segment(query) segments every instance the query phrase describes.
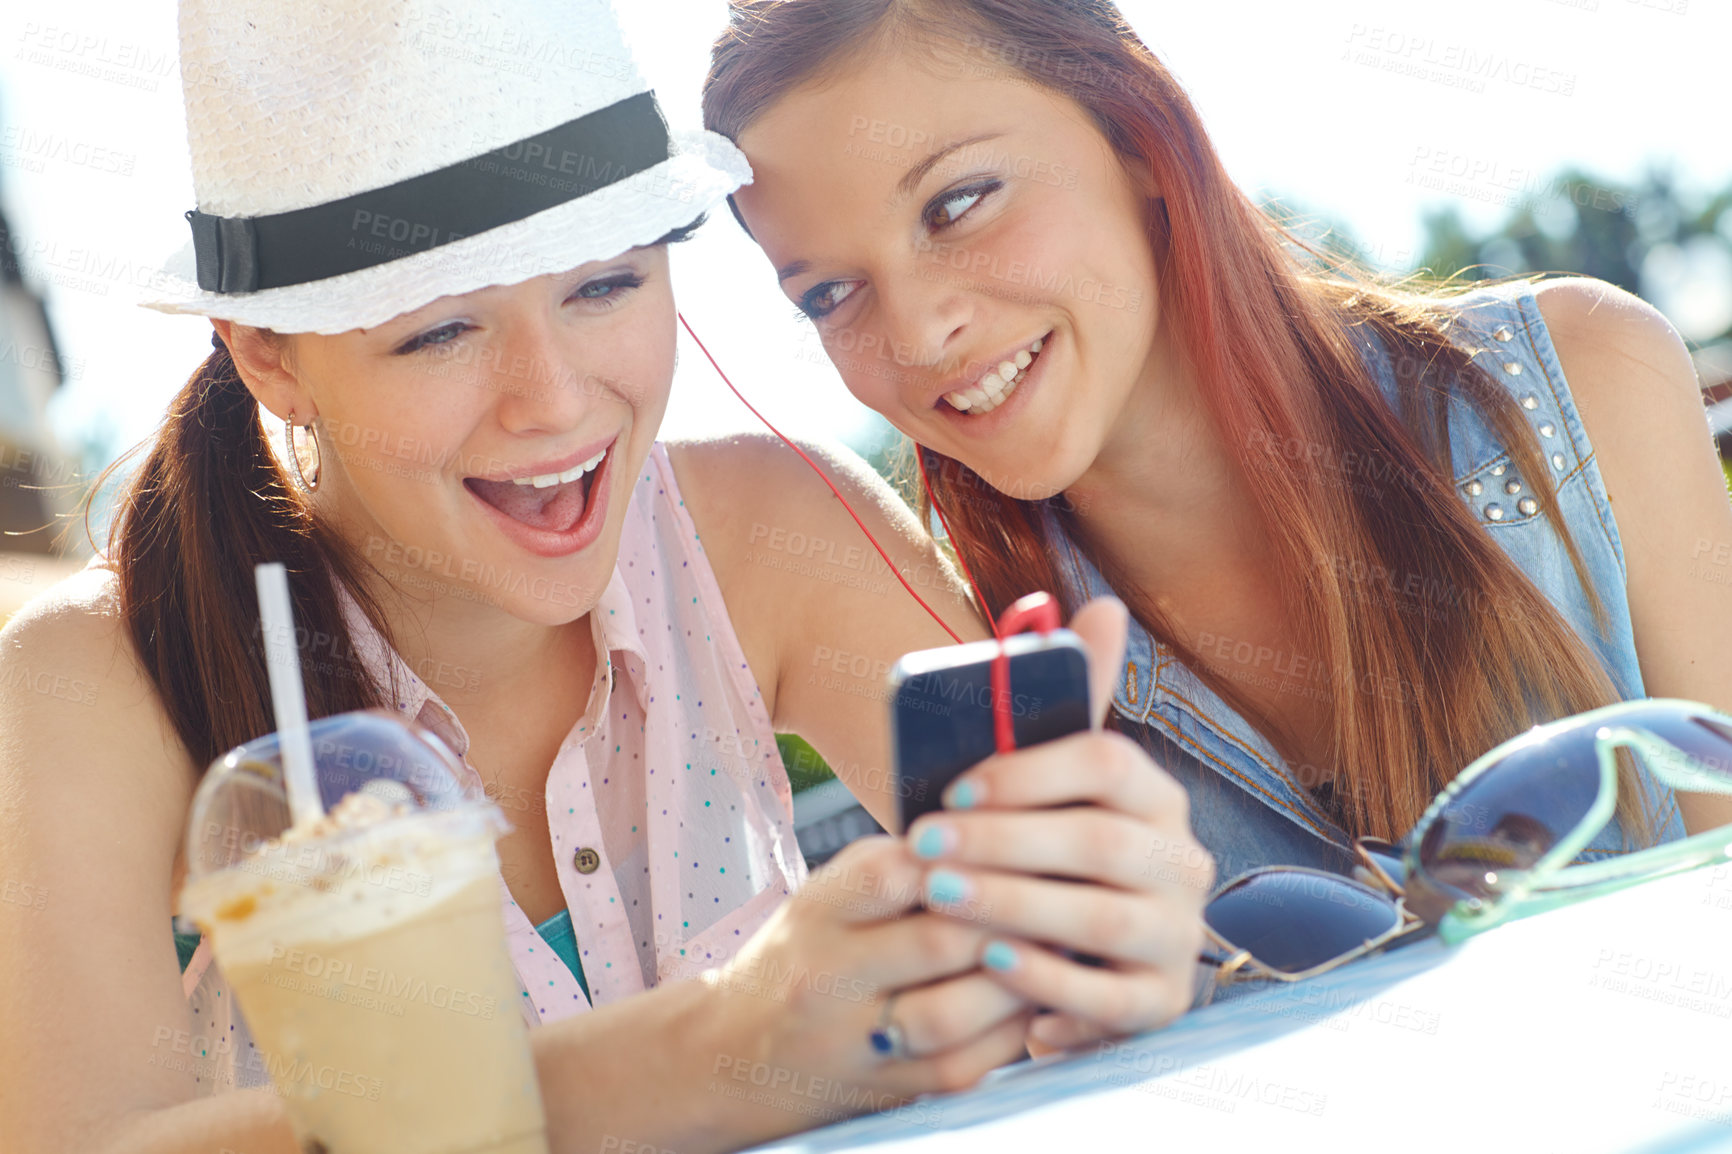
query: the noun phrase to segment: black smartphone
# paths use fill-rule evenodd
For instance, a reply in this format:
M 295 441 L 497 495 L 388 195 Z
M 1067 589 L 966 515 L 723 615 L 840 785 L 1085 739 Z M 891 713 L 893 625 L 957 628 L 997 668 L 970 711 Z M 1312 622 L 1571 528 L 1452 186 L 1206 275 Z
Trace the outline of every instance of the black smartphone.
M 900 835 L 919 816 L 942 808 L 942 793 L 956 777 L 996 751 L 990 665 L 999 652 L 997 641 L 984 641 L 906 654 L 890 672 L 892 743 Z M 1057 629 L 1047 633 L 1022 633 L 1004 640 L 1009 663 L 1009 697 L 1016 746 L 1035 745 L 1090 728 L 1087 650 L 1079 637 L 1069 630 Z

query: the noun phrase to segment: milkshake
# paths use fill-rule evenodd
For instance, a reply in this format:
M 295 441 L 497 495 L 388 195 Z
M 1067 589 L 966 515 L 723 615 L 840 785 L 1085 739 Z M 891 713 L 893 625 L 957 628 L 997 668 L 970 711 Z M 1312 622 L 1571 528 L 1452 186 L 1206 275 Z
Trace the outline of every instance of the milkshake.
M 181 910 L 206 934 L 278 1091 L 283 1095 L 303 1150 L 342 1154 L 545 1154 L 544 1118 L 525 1025 L 515 1001 L 521 996 L 505 945 L 495 840 L 507 827 L 499 811 L 484 802 L 464 801 L 439 809 L 416 807 L 414 792 L 398 780 L 383 777 L 347 794 L 316 824 L 254 842 L 242 857 L 193 877 L 182 891 Z M 201 832 L 208 849 L 213 825 L 207 820 Z M 365 726 L 376 742 L 379 720 Z

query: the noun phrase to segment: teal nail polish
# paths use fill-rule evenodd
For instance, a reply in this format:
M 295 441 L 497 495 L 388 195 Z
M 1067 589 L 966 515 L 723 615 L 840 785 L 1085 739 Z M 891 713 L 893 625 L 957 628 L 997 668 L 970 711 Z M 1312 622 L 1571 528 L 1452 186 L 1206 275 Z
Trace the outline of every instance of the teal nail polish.
M 966 881 L 959 875 L 947 870 L 934 870 L 927 876 L 926 892 L 929 903 L 941 905 L 951 905 L 959 903 L 967 896 L 968 888 Z
M 975 790 L 971 783 L 961 782 L 955 784 L 949 792 L 947 803 L 948 807 L 954 809 L 970 809 L 975 803 Z
M 938 826 L 928 826 L 921 834 L 916 841 L 914 848 L 916 855 L 924 859 L 934 859 L 942 855 L 946 847 L 946 840 L 943 829 Z
M 983 964 L 990 969 L 1001 972 L 1006 972 L 1015 968 L 1018 960 L 1014 948 L 1001 941 L 993 941 L 986 948 L 982 957 Z

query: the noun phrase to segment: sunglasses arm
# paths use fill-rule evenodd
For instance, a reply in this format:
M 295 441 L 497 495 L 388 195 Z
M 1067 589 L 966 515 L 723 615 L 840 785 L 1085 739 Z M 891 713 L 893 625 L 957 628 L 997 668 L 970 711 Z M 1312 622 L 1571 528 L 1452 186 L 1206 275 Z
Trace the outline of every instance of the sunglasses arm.
M 1239 980 L 1263 976 L 1249 950 L 1233 947 L 1205 924 L 1204 929 L 1207 937 L 1218 949 L 1213 953 L 1207 950 L 1199 954 L 1198 960 L 1203 979 L 1193 1009 L 1209 1005 L 1218 990 Z
M 1624 747 L 1642 755 L 1646 765 L 1658 780 L 1674 790 L 1712 792 L 1732 795 L 1732 780 L 1697 767 L 1695 759 L 1671 743 L 1641 729 L 1624 726 L 1603 726 L 1594 734 L 1600 781 L 1596 801 L 1575 830 L 1537 862 L 1523 882 L 1514 888 L 1524 892 L 1543 887 L 1548 878 L 1569 865 L 1612 820 L 1616 807 L 1618 789 L 1615 750 Z
M 1676 791 L 1727 794 L 1732 794 L 1732 773 L 1701 768 L 1705 763 L 1666 740 L 1641 729 L 1620 729 L 1611 731 L 1620 735 L 1628 735 L 1629 743 L 1643 754 L 1648 767 L 1661 782 Z

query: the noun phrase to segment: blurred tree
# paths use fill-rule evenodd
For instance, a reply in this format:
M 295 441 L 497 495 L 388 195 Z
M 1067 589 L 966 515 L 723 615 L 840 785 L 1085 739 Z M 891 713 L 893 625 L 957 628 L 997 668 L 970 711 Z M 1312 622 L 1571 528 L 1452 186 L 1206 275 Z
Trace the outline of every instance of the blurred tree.
M 1500 225 L 1478 234 L 1464 223 L 1457 207 L 1446 206 L 1424 214 L 1425 245 L 1417 266 L 1442 280 L 1458 276 L 1471 280 L 1533 272 L 1568 272 L 1597 277 L 1648 299 L 1668 315 L 1693 344 L 1703 345 L 1732 336 L 1732 187 L 1703 198 L 1685 198 L 1668 172 L 1653 170 L 1634 186 L 1605 180 L 1579 169 L 1568 169 L 1524 194 Z
M 1732 359 L 1732 187 L 1703 197 L 1681 195 L 1670 173 L 1653 169 L 1636 185 L 1620 185 L 1571 168 L 1522 197 L 1500 226 L 1478 235 L 1468 228 L 1455 207 L 1447 206 L 1424 215 L 1426 242 L 1418 267 L 1439 280 L 1460 277 L 1470 280 L 1532 272 L 1571 272 L 1597 277 L 1645 298 L 1668 317 L 1695 350 L 1707 400 L 1716 401 L 1732 396 L 1732 376 L 1724 368 Z M 1732 429 L 1722 420 L 1717 430 L 1720 450 L 1732 478 Z
M 1634 292 L 1639 291 L 1641 243 L 1637 212 L 1646 201 L 1651 230 L 1657 232 L 1671 201 L 1671 187 L 1663 178 L 1652 177 L 1645 193 L 1601 182 L 1578 170 L 1568 170 L 1519 200 L 1505 221 L 1493 230 L 1476 236 L 1462 220 L 1459 210 L 1451 204 L 1424 214 L 1426 242 L 1418 265 L 1441 279 L 1461 275 L 1471 280 L 1535 271 L 1569 271 L 1597 277 Z
M 1441 209 L 1426 211 L 1422 218 L 1426 236 L 1426 248 L 1420 262 L 1421 266 L 1437 270 L 1441 277 L 1443 269 L 1456 270 L 1465 269 L 1478 264 L 1480 244 L 1469 233 L 1456 208 L 1449 206 Z

